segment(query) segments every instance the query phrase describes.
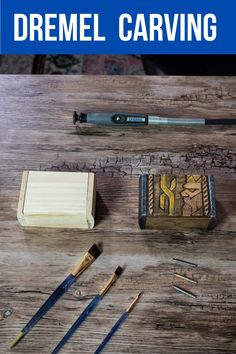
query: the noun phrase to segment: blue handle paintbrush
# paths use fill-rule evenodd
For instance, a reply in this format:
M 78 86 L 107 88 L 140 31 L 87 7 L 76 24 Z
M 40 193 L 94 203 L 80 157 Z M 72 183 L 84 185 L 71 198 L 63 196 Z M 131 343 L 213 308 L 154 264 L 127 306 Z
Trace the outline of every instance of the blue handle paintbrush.
M 102 289 L 94 298 L 85 309 L 79 317 L 71 327 L 65 335 L 52 352 L 51 354 L 55 354 L 59 352 L 66 343 L 74 333 L 86 319 L 89 315 L 96 307 L 111 287 L 116 281 L 122 272 L 124 270 L 120 267 L 118 267 L 112 276 Z
M 10 349 L 16 346 L 31 330 L 38 322 L 54 305 L 70 287 L 76 280 L 95 260 L 101 253 L 101 252 L 95 243 L 84 256 L 82 260 L 78 263 L 74 269 L 50 296 L 42 306 L 31 319 L 15 338 L 11 344 Z
M 142 293 L 140 293 L 121 316 L 115 324 L 110 331 L 106 336 L 102 342 L 94 353 L 94 354 L 98 354 L 102 351 L 113 336 L 125 321 L 128 317 L 130 312 L 132 311 L 134 307 L 137 303 Z

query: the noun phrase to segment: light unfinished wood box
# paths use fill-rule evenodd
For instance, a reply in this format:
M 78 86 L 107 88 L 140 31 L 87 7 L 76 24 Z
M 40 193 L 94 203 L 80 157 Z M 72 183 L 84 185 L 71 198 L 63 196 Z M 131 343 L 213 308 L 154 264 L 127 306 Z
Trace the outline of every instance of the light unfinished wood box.
M 96 185 L 95 173 L 65 172 L 24 171 L 23 174 L 17 216 L 18 220 L 22 226 L 39 227 L 53 227 L 66 228 L 93 229 L 95 222 Z

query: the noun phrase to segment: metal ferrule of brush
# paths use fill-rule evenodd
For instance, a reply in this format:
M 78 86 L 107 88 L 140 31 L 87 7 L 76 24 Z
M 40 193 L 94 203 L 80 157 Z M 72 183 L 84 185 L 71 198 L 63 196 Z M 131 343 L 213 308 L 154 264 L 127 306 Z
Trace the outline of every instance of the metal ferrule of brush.
M 127 313 L 130 313 L 133 309 L 139 300 L 140 296 L 141 298 L 142 292 L 139 293 L 139 294 L 134 300 L 128 307 L 126 310 Z
M 83 258 L 75 267 L 71 273 L 73 276 L 77 278 L 82 273 L 92 264 L 95 259 L 90 253 L 87 253 Z
M 83 273 L 95 260 L 100 254 L 101 252 L 95 243 L 84 256 L 81 261 L 77 263 L 77 264 L 71 273 L 75 278 L 79 277 L 81 273 Z
M 104 296 L 109 290 L 116 281 L 122 272 L 124 270 L 119 266 L 108 281 L 104 286 L 99 293 L 100 296 Z

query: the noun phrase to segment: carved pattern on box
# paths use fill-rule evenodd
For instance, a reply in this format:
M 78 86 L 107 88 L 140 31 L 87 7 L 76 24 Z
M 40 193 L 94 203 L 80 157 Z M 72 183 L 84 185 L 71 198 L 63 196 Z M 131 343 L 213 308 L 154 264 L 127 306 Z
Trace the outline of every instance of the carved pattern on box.
M 149 194 L 148 192 L 149 208 L 149 214 L 152 215 L 154 211 L 154 177 L 153 175 L 149 175 L 148 180 L 148 186 Z
M 180 193 L 183 198 L 183 216 L 189 216 L 200 215 L 198 216 L 204 215 L 202 205 L 202 177 L 197 175 L 197 176 L 192 175 L 194 176 L 185 176 L 187 177 L 187 181 L 183 186 L 184 190 Z
M 145 195 L 145 186 L 147 185 L 146 197 L 140 201 L 141 208 L 144 216 L 145 212 L 149 223 L 157 225 L 156 217 L 164 225 L 165 220 L 168 220 L 168 225 L 173 221 L 177 224 L 181 223 L 181 218 L 184 223 L 183 217 L 192 225 L 197 224 L 206 225 L 211 218 L 215 220 L 214 182 L 212 176 L 188 175 L 181 175 L 177 176 L 171 175 L 164 174 L 160 175 L 143 175 L 140 179 L 140 188 L 144 189 L 140 192 L 140 199 Z M 147 202 L 147 208 L 143 207 L 145 204 L 145 199 Z M 147 184 L 145 183 L 145 179 L 147 180 Z
M 175 206 L 175 198 L 174 191 L 176 187 L 176 178 L 174 178 L 170 181 L 170 185 L 168 188 L 167 184 L 166 175 L 161 175 L 160 187 L 163 192 L 160 196 L 160 207 L 164 212 L 165 210 L 165 203 L 167 198 L 168 200 L 168 215 L 172 216 L 173 214 L 174 216 Z
M 206 176 L 204 176 L 202 180 L 203 199 L 204 209 L 205 215 L 208 215 L 209 213 L 210 208 L 209 197 L 208 185 L 208 181 Z

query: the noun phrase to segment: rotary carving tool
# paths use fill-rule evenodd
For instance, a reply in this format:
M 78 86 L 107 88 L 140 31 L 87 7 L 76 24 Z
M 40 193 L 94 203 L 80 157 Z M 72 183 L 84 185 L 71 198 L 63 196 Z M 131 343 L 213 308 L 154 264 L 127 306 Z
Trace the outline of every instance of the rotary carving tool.
M 78 123 L 86 123 L 102 125 L 115 126 L 134 126 L 157 125 L 236 125 L 236 118 L 228 119 L 221 118 L 215 119 L 191 118 L 168 118 L 156 116 L 136 114 L 124 113 L 80 113 L 74 112 L 73 116 L 73 120 L 74 124 Z

